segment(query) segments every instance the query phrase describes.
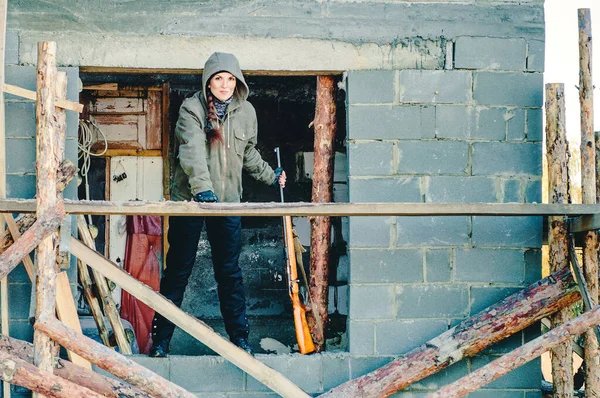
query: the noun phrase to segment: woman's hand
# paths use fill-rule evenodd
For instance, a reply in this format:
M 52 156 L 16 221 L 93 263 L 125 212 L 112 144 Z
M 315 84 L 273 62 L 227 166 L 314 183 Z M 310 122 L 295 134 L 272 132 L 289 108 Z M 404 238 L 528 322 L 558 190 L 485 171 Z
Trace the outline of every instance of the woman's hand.
M 275 172 L 275 179 L 272 185 L 275 186 L 279 185 L 283 188 L 285 187 L 286 179 L 287 179 L 285 171 L 280 167 L 279 167 L 274 170 Z

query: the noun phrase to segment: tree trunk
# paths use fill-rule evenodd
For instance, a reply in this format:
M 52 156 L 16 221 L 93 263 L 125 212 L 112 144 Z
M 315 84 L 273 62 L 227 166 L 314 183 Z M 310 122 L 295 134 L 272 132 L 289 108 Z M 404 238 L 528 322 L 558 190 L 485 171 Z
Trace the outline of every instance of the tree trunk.
M 45 237 L 48 237 L 59 227 L 64 216 L 64 211 L 62 203 L 58 203 L 55 207 L 49 210 L 26 231 L 16 243 L 11 246 L 0 255 L 0 278 L 4 277 L 21 262 L 23 258 L 36 248 Z
M 569 340 L 571 336 L 581 334 L 600 323 L 600 307 L 596 307 L 591 311 L 583 314 L 551 330 L 545 334 L 482 367 L 434 393 L 426 398 L 455 398 L 462 397 L 470 393 L 530 361 L 540 356 L 550 348 Z M 590 393 L 586 384 L 586 397 Z M 591 391 L 592 395 L 598 391 Z
M 38 49 L 36 112 L 36 168 L 37 208 L 36 215 L 38 219 L 42 219 L 48 211 L 58 203 L 56 192 L 56 172 L 58 165 L 56 158 L 56 134 L 55 89 L 57 72 L 56 63 L 56 42 L 38 42 Z M 56 260 L 54 244 L 52 236 L 47 236 L 38 245 L 35 277 L 36 299 L 36 319 L 55 317 L 56 287 Z M 34 364 L 44 371 L 52 372 L 53 367 L 53 358 L 54 344 L 46 335 L 34 330 Z
M 565 129 L 565 109 L 564 84 L 546 84 L 546 145 L 549 187 L 549 203 L 565 204 L 570 202 L 568 169 L 569 155 Z M 570 340 L 555 347 L 551 352 L 552 374 L 555 393 L 555 398 L 573 397 L 572 343 Z M 569 249 L 567 233 L 564 217 L 552 215 L 549 219 L 549 261 L 550 273 L 569 266 Z M 570 312 L 567 308 L 550 317 L 552 327 L 558 326 L 570 319 Z
M 103 396 L 87 388 L 83 387 L 52 374 L 52 371 L 43 371 L 28 362 L 23 360 L 0 349 L 0 377 L 3 381 L 28 388 L 36 393 L 42 394 L 47 397 L 68 398 L 78 397 L 95 398 L 102 398 Z
M 317 76 L 316 108 L 314 124 L 314 163 L 312 185 L 312 202 L 317 203 L 332 202 L 332 192 L 334 153 L 333 146 L 336 128 L 334 93 L 334 79 L 330 76 Z M 317 352 L 324 351 L 326 347 L 325 333 L 328 313 L 328 297 L 329 251 L 331 243 L 331 222 L 329 216 L 316 216 L 310 218 L 311 229 L 309 293 L 314 307 L 317 311 L 309 312 L 308 324 L 314 339 L 315 347 Z
M 109 398 L 150 398 L 150 395 L 117 379 L 107 377 L 76 365 L 66 360 L 58 359 L 54 370 L 54 374 L 80 386 L 87 388 Z M 15 339 L 4 335 L 0 335 L 0 351 L 8 353 L 30 363 L 33 361 L 33 345 L 25 341 Z
M 322 395 L 324 397 L 380 397 L 390 395 L 413 383 L 439 371 L 468 356 L 472 356 L 493 344 L 529 326 L 543 318 L 580 300 L 580 294 L 568 267 L 559 271 L 502 300 L 433 339 L 372 372 L 343 384 Z
M 76 333 L 54 318 L 40 319 L 34 325 L 35 329 L 47 335 L 64 347 L 75 352 L 101 368 L 106 370 L 130 384 L 138 387 L 149 394 L 166 398 L 196 398 L 196 396 L 162 377 L 111 349 L 85 336 Z

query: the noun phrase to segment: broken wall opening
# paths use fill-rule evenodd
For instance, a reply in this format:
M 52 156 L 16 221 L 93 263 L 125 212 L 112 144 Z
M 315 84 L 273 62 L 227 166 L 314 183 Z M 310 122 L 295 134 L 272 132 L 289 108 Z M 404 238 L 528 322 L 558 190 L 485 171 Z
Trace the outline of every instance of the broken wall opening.
M 259 129 L 257 148 L 265 160 L 274 168 L 277 163 L 274 148 L 280 147 L 282 165 L 288 176 L 284 197 L 287 202 L 311 201 L 312 154 L 314 142 L 313 128 L 308 126 L 314 117 L 316 98 L 316 76 L 270 76 L 247 74 L 246 79 L 250 89 L 249 100 L 256 109 Z M 242 222 L 243 245 L 240 260 L 246 290 L 251 342 L 258 352 L 286 352 L 296 344 L 284 266 L 281 217 L 243 217 Z M 169 84 L 168 111 L 164 113 L 169 132 L 168 162 L 172 171 L 176 157 L 173 138 L 179 108 L 184 99 L 200 90 L 201 75 L 102 73 L 83 73 L 79 74 L 85 86 L 116 83 L 120 89 L 127 87 L 154 87 Z M 330 268 L 330 321 L 328 349 L 346 349 L 347 282 L 348 266 L 345 241 L 347 222 L 333 220 L 332 258 Z M 226 335 L 221 318 L 210 256 L 210 248 L 204 231 L 198 249 L 196 263 L 185 296 L 182 309 L 204 321 L 221 334 Z M 334 147 L 337 154 L 334 201 L 347 201 L 345 154 L 346 127 L 345 90 L 336 90 L 337 128 Z M 106 199 L 106 185 L 111 182 L 106 173 L 110 158 L 93 158 L 90 170 L 90 199 L 99 200 Z M 278 191 L 244 175 L 242 202 L 276 202 L 280 200 Z M 213 354 L 208 348 L 180 330 L 176 330 L 171 345 L 172 354 L 194 355 Z M 307 252 L 303 254 L 305 270 L 309 269 L 310 226 L 307 218 L 295 218 L 294 223 Z M 102 216 L 93 221 L 99 229 L 97 246 L 101 252 L 109 235 L 104 232 L 106 223 Z M 91 91 L 83 90 L 82 102 L 89 101 Z M 335 81 L 343 81 L 340 74 Z M 80 188 L 80 198 L 85 198 Z

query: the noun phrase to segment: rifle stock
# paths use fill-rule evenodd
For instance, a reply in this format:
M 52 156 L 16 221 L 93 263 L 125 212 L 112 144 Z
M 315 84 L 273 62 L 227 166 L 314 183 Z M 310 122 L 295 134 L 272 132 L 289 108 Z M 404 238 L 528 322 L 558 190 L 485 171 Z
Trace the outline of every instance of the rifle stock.
M 296 256 L 292 226 L 292 221 L 291 216 L 283 216 L 284 230 L 284 237 L 286 256 L 286 264 L 288 279 L 288 289 L 293 308 L 293 316 L 299 350 L 301 354 L 307 354 L 316 350 L 310 333 L 306 318 L 306 309 L 300 300 L 299 293 L 299 282 L 297 270 Z

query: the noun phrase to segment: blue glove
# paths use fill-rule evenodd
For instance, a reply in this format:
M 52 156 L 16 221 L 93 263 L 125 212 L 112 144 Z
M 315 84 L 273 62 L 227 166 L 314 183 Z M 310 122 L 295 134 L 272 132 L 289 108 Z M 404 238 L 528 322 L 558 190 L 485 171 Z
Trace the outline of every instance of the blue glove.
M 193 196 L 194 201 L 201 203 L 215 203 L 219 201 L 218 198 L 212 190 L 206 190 L 208 191 L 203 191 L 198 193 Z
M 279 179 L 284 171 L 283 168 L 279 167 L 274 170 L 275 174 L 275 179 L 271 185 L 274 187 L 278 187 L 279 185 Z

